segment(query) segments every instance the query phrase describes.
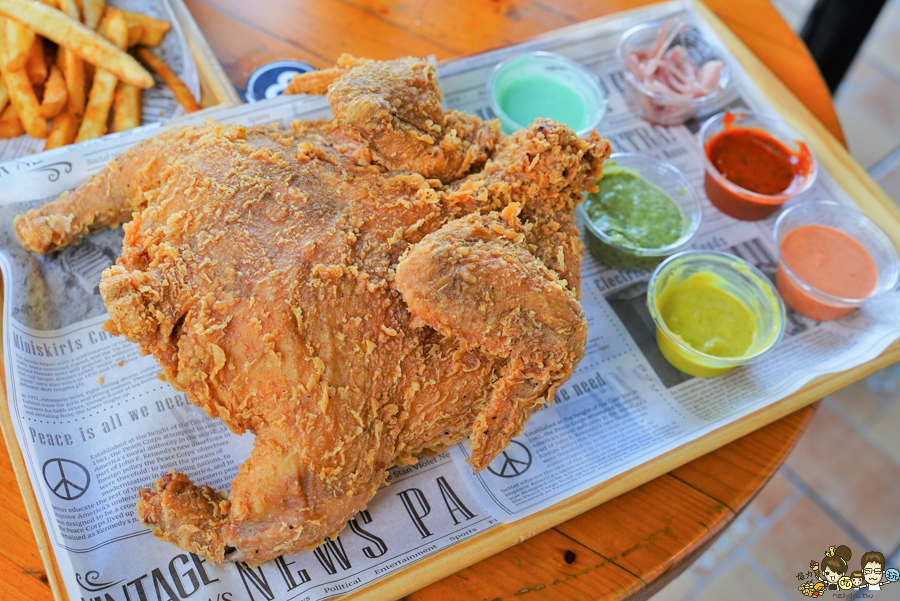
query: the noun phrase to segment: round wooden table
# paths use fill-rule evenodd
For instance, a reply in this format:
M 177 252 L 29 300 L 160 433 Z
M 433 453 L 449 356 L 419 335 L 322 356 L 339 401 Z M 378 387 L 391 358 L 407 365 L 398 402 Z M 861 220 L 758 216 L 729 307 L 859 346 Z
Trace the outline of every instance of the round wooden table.
M 688 566 L 731 522 L 766 483 L 798 439 L 814 410 L 807 407 L 564 523 L 408 596 L 409 600 L 509 599 L 527 591 L 529 600 L 614 599 L 647 599 Z M 523 41 L 539 33 L 645 4 L 648 0 L 456 0 L 440 2 L 381 0 L 186 0 L 187 6 L 234 84 L 242 88 L 249 74 L 259 65 L 280 58 L 297 58 L 318 67 L 330 66 L 341 53 L 384 59 L 405 55 L 434 56 L 440 61 Z M 746 43 L 837 138 L 843 138 L 826 86 L 804 46 L 767 0 L 706 0 L 706 4 Z M 0 450 L 0 599 L 48 600 L 52 597 L 6 449 Z

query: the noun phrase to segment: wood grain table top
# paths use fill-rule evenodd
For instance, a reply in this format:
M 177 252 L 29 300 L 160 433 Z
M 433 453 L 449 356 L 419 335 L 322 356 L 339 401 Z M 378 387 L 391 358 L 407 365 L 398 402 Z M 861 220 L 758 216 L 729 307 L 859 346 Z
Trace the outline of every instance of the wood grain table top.
M 811 418 L 813 408 L 807 407 L 591 510 L 406 597 L 411 601 L 526 598 L 533 601 L 585 599 L 646 599 L 690 564 L 731 522 L 777 470 Z M 651 3 L 646 0 L 263 0 L 185 0 L 187 6 L 234 85 L 242 89 L 250 73 L 261 64 L 281 58 L 297 58 L 318 67 L 330 66 L 341 53 L 384 59 L 407 55 L 433 55 L 441 61 L 524 41 L 536 35 L 574 23 Z M 805 47 L 767 0 L 705 0 L 707 4 L 839 140 L 844 140 L 827 89 Z M 52 595 L 7 451 L 0 448 L 0 599 L 51 600 Z

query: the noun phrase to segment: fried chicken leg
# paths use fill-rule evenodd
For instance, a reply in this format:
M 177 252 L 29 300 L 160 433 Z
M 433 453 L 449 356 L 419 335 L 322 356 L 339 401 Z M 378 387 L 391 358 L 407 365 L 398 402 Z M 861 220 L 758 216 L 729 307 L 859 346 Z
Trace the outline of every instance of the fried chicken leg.
M 483 469 L 571 374 L 584 352 L 586 325 L 578 300 L 581 248 L 571 211 L 598 178 L 610 145 L 595 134 L 579 139 L 568 127 L 545 119 L 507 137 L 494 124 L 442 109 L 433 67 L 411 58 L 382 63 L 349 60 L 338 71 L 310 83 L 312 89 L 326 88 L 336 117 L 332 123 L 295 122 L 290 130 L 211 125 L 171 130 L 132 149 L 75 191 L 17 222 L 23 244 L 47 252 L 108 224 L 127 221 L 122 256 L 103 276 L 100 288 L 110 314 L 109 331 L 135 342 L 158 360 L 171 384 L 237 433 L 254 432 L 255 448 L 225 496 L 174 471 L 141 492 L 137 515 L 159 537 L 215 562 L 236 559 L 255 563 L 313 547 L 338 532 L 374 495 L 390 466 L 446 449 L 472 433 L 473 469 Z

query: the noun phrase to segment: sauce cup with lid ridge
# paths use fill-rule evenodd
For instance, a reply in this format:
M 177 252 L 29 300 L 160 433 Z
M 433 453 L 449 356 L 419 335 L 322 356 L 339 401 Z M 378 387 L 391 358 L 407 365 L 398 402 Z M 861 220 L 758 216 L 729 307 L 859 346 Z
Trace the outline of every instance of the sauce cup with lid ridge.
M 895 289 L 900 279 L 900 258 L 892 241 L 882 229 L 855 207 L 842 206 L 832 201 L 816 201 L 796 204 L 780 215 L 775 226 L 774 235 L 778 256 L 776 284 L 785 302 L 796 311 L 810 318 L 825 321 L 839 319 L 878 295 Z
M 633 153 L 613 153 L 604 165 L 604 176 L 622 172 L 636 175 L 650 186 L 666 195 L 676 205 L 682 221 L 682 230 L 680 235 L 669 243 L 650 247 L 637 245 L 621 231 L 632 227 L 646 232 L 647 224 L 641 222 L 631 223 L 623 217 L 617 225 L 610 228 L 607 220 L 594 218 L 597 214 L 595 207 L 599 205 L 603 179 L 598 184 L 600 191 L 585 194 L 585 199 L 575 210 L 584 223 L 587 246 L 593 256 L 606 265 L 612 267 L 631 267 L 639 269 L 652 269 L 667 257 L 688 248 L 700 227 L 702 216 L 702 206 L 698 195 L 686 176 L 677 167 L 648 155 Z M 631 214 L 643 219 L 651 218 L 660 212 L 645 209 Z
M 818 173 L 817 163 L 802 136 L 776 118 L 767 115 L 750 112 L 733 113 L 725 112 L 712 117 L 704 123 L 699 132 L 699 141 L 705 169 L 704 189 L 711 203 L 724 213 L 739 220 L 761 220 L 776 212 L 785 202 L 804 193 L 813 185 Z
M 649 122 L 665 126 L 680 125 L 693 118 L 699 113 L 709 114 L 713 110 L 712 106 L 728 86 L 730 79 L 730 72 L 727 64 L 711 45 L 704 41 L 696 28 L 690 27 L 677 36 L 676 41 L 684 47 L 689 57 L 699 66 L 714 59 L 722 62 L 722 69 L 719 75 L 719 90 L 701 97 L 681 99 L 672 98 L 650 90 L 626 67 L 623 72 L 625 97 L 630 109 Z M 631 52 L 650 49 L 654 44 L 664 24 L 659 21 L 635 26 L 625 32 L 620 39 L 616 52 L 619 63 L 625 66 L 625 57 Z
M 586 135 L 597 126 L 606 112 L 607 99 L 596 75 L 578 63 L 558 54 L 542 51 L 508 57 L 496 66 L 488 82 L 488 94 L 493 112 L 500 119 L 502 132 L 509 134 L 525 127 L 538 118 L 549 118 L 568 125 L 580 136 Z
M 656 268 L 648 285 L 648 309 L 656 327 L 657 342 L 662 355 L 676 368 L 690 375 L 709 378 L 725 374 L 737 367 L 757 360 L 775 347 L 783 335 L 785 324 L 785 307 L 773 285 L 756 267 L 733 255 L 709 251 L 687 251 L 670 257 Z

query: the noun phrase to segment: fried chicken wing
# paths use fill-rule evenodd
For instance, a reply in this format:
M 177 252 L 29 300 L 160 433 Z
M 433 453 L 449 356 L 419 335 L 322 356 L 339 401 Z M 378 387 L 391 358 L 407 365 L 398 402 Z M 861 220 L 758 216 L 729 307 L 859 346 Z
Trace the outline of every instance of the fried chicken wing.
M 284 92 L 286 95 L 298 94 L 325 95 L 330 85 L 339 77 L 345 74 L 352 68 L 374 62 L 370 59 L 358 58 L 345 53 L 340 56 L 333 68 L 312 71 L 304 74 L 297 74 L 289 83 Z
M 399 262 L 396 271 L 396 285 L 414 317 L 447 337 L 456 338 L 469 348 L 477 348 L 505 363 L 500 369 L 490 399 L 474 421 L 470 446 L 473 452 L 471 463 L 476 470 L 482 469 L 523 430 L 527 418 L 540 404 L 551 401 L 556 388 L 565 381 L 584 353 L 587 329 L 582 310 L 572 290 L 527 249 L 517 216 L 519 205 L 511 204 L 503 212 L 499 221 L 495 212 L 485 216 L 476 213 L 450 222 L 409 249 Z
M 416 58 L 380 63 L 348 58 L 330 74 L 302 76 L 294 88 L 328 92 L 335 116 L 334 122 L 295 122 L 290 130 L 213 124 L 171 130 L 132 149 L 74 191 L 16 221 L 21 243 L 37 252 L 49 252 L 106 225 L 127 221 L 121 259 L 103 274 L 100 288 L 110 314 L 107 329 L 139 344 L 142 353 L 153 353 L 173 386 L 237 433 L 254 432 L 255 448 L 225 495 L 173 472 L 140 493 L 137 516 L 161 538 L 215 562 L 238 559 L 255 563 L 316 546 L 327 536 L 334 536 L 374 495 L 389 468 L 447 448 L 471 434 L 473 469 L 483 469 L 571 374 L 583 354 L 587 327 L 578 300 L 581 247 L 571 211 L 598 178 L 610 146 L 595 133 L 580 139 L 566 126 L 544 119 L 508 137 L 499 132 L 496 123 L 442 109 L 434 69 Z
M 497 140 L 496 128 L 474 117 L 454 111 L 444 112 L 441 106 L 442 95 L 435 71 L 429 63 L 418 59 L 409 58 L 369 64 L 363 69 L 351 69 L 328 86 L 327 96 L 336 120 L 347 134 L 371 147 L 377 160 L 391 170 L 410 170 L 429 178 L 436 178 L 446 183 L 456 180 L 473 168 L 483 165 Z M 317 77 L 313 72 L 294 77 L 293 83 L 301 87 L 304 81 Z

